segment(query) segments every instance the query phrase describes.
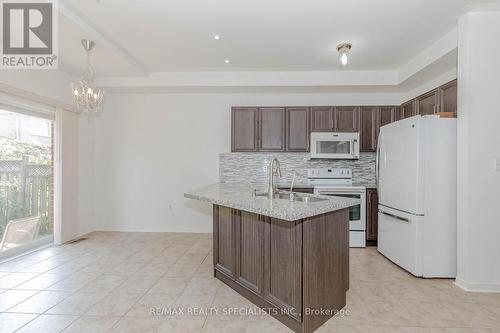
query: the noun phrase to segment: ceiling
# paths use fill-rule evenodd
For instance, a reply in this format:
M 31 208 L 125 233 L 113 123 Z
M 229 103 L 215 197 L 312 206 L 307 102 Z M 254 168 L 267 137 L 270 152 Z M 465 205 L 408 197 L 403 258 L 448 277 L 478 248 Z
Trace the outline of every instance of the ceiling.
M 91 59 L 98 77 L 143 76 L 159 72 L 248 71 L 336 71 L 341 70 L 335 45 L 345 41 L 352 42 L 351 62 L 347 70 L 394 70 L 411 61 L 416 55 L 455 27 L 459 16 L 474 0 L 351 0 L 347 1 L 317 0 L 170 0 L 163 1 L 151 0 L 133 1 L 115 0 L 60 0 L 59 42 L 60 56 L 60 68 L 78 77 L 84 70 L 85 55 L 79 40 L 85 37 L 96 40 L 97 45 Z M 213 39 L 214 34 L 220 34 L 220 40 Z M 224 63 L 224 59 L 231 59 L 229 64 Z

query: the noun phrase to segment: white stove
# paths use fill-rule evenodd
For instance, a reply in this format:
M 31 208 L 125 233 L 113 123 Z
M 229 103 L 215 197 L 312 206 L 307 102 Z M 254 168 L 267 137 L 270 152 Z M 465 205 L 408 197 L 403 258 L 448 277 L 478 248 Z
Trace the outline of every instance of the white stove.
M 347 168 L 319 168 L 317 169 L 308 169 L 307 171 L 309 184 L 313 185 L 315 194 L 346 197 L 360 199 L 362 204 L 351 207 L 349 213 L 350 247 L 366 247 L 366 188 L 361 186 L 352 186 L 352 170 Z

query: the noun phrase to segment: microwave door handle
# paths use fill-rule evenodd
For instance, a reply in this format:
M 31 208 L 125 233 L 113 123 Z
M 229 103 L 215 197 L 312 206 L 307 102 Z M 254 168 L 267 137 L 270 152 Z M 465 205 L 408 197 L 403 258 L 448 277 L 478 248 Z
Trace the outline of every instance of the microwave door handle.
M 351 140 L 351 155 L 353 158 L 360 157 L 356 155 L 356 149 L 355 145 L 357 144 L 357 140 L 356 139 L 352 139 L 354 140 Z

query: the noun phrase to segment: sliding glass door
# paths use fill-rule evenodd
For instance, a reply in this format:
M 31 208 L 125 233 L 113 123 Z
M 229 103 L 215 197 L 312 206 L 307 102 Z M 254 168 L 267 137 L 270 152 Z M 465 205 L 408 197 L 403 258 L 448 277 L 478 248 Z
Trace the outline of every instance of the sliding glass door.
M 51 242 L 53 238 L 54 212 L 53 206 L 54 188 L 53 173 L 54 141 L 52 120 L 15 112 L 0 109 L 0 234 L 1 238 L 0 247 L 0 258 Z

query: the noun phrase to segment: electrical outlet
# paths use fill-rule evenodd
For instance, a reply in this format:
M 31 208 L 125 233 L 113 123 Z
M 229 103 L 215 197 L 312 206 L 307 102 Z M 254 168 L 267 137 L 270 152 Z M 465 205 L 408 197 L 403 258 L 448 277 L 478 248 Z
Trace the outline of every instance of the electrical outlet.
M 500 158 L 495 158 L 494 161 L 494 171 L 500 171 Z

